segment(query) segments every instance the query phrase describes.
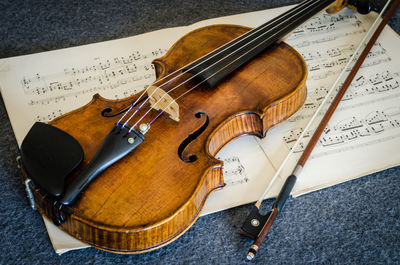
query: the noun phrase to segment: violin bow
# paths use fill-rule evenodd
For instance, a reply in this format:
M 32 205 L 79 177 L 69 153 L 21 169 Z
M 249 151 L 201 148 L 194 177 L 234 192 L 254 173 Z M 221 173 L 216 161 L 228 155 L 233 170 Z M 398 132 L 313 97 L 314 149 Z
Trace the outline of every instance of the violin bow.
M 297 179 L 319 139 L 326 126 L 356 74 L 364 61 L 373 45 L 399 4 L 400 0 L 391 0 L 387 2 L 367 33 L 346 65 L 333 85 L 324 100 L 319 107 L 288 154 L 261 197 L 255 203 L 250 213 L 247 217 L 241 229 L 241 233 L 255 240 L 247 254 L 247 260 L 253 260 L 256 254 L 278 214 L 282 209 L 287 199 L 288 199 Z M 292 173 L 286 180 L 277 197 L 272 207 L 271 211 L 264 215 L 260 213 L 261 204 L 275 180 L 293 152 L 297 147 L 299 143 L 323 108 L 333 90 L 345 76 L 347 72 L 349 72 L 343 84 L 319 124 L 303 152 Z

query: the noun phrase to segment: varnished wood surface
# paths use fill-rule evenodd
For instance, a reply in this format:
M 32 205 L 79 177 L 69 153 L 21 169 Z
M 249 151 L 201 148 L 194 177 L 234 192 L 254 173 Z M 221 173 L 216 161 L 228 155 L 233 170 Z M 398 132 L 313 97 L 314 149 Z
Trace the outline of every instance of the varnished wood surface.
M 258 57 L 213 89 L 201 86 L 177 100 L 180 110 L 180 122 L 176 122 L 164 115 L 154 122 L 143 143 L 131 153 L 101 174 L 89 185 L 80 198 L 70 209 L 72 213 L 60 228 L 73 236 L 98 248 L 114 252 L 129 253 L 139 253 L 155 249 L 172 241 L 187 230 L 197 219 L 207 197 L 214 190 L 223 187 L 222 162 L 213 158 L 223 146 L 241 135 L 248 134 L 264 137 L 268 129 L 289 118 L 301 107 L 305 100 L 306 92 L 305 82 L 306 72 L 305 64 L 300 55 L 286 44 L 281 43 Z M 53 120 L 51 124 L 67 132 L 77 139 L 84 149 L 85 159 L 75 175 L 90 161 L 105 136 L 121 116 L 105 117 L 101 115 L 103 109 L 110 108 L 115 112 L 129 104 L 135 97 L 117 101 L 106 100 L 96 95 L 89 104 L 79 109 Z M 247 31 L 244 27 L 229 25 L 217 25 L 202 28 L 186 35 L 175 44 L 165 56 L 155 61 L 160 78 Z M 196 154 L 198 158 L 194 163 L 183 162 L 179 157 L 177 151 L 180 144 L 188 135 L 202 126 L 205 121 L 204 115 L 197 119 L 194 115 L 198 110 L 208 115 L 210 122 L 205 131 L 185 149 L 184 155 Z M 39 191 L 35 190 L 35 199 L 41 213 L 51 218 L 51 205 Z M 176 98 L 197 83 L 193 81 L 171 93 L 172 98 Z M 190 75 L 169 82 L 163 88 L 167 91 Z M 158 114 L 153 110 L 143 122 L 148 122 Z M 136 117 L 140 117 L 148 108 L 144 108 Z

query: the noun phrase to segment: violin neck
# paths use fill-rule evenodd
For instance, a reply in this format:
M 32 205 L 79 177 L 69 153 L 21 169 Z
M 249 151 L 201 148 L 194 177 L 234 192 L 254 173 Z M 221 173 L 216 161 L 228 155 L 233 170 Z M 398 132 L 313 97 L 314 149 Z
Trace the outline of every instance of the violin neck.
M 273 44 L 284 37 L 306 21 L 332 4 L 336 0 L 306 0 L 288 11 L 239 37 L 208 54 L 185 68 L 182 72 L 188 72 L 194 75 L 210 87 L 213 87 L 220 83 L 223 79 L 243 65 L 251 60 L 260 53 Z

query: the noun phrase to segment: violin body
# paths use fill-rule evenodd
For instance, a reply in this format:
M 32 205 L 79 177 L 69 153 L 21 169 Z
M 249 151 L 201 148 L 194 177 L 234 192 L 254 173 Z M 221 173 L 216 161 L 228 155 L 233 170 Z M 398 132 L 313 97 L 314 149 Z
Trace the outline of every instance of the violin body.
M 72 236 L 97 248 L 108 251 L 122 253 L 139 253 L 154 250 L 175 240 L 193 225 L 210 193 L 224 186 L 222 167 L 223 163 L 215 158 L 218 152 L 231 141 L 243 135 L 254 135 L 263 138 L 269 129 L 288 119 L 298 111 L 305 102 L 307 69 L 304 60 L 293 48 L 282 42 L 265 51 L 212 89 L 202 84 L 180 98 L 181 95 L 199 82 L 194 79 L 175 90 L 169 95 L 179 104 L 179 121 L 175 121 L 164 114 L 153 123 L 146 135 L 146 140 L 133 151 L 111 166 L 95 178 L 75 202 L 64 211 L 65 219 L 60 228 Z M 109 131 L 124 113 L 117 114 L 138 99 L 137 95 L 121 100 L 109 100 L 96 95 L 89 104 L 55 119 L 49 124 L 66 132 L 75 138 L 83 148 L 84 160 L 67 180 L 67 184 L 89 163 Z M 186 35 L 176 42 L 166 55 L 154 61 L 158 80 L 248 31 L 246 27 L 230 25 L 215 25 L 201 28 Z M 36 205 L 40 213 L 52 220 L 52 198 L 48 196 L 39 188 L 31 185 Z M 168 80 L 163 88 L 166 91 L 180 83 L 191 74 L 187 73 L 180 78 Z M 158 113 L 152 109 L 146 121 L 154 118 Z M 141 117 L 148 108 L 146 104 L 147 108 L 139 111 L 136 117 Z

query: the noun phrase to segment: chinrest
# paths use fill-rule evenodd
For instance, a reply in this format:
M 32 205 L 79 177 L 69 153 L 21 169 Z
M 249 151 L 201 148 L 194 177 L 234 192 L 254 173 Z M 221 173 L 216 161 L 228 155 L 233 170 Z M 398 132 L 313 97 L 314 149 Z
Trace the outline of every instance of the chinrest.
M 69 134 L 57 128 L 45 123 L 36 122 L 30 130 L 24 140 L 21 146 L 21 159 L 23 167 L 28 177 L 40 188 L 46 193 L 55 197 L 60 197 L 63 193 L 65 188 L 64 186 L 65 178 L 82 162 L 84 154 L 81 145 Z

